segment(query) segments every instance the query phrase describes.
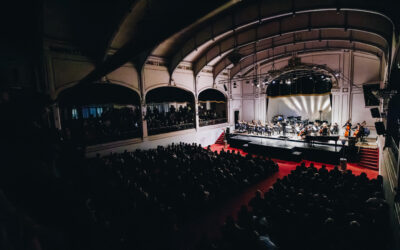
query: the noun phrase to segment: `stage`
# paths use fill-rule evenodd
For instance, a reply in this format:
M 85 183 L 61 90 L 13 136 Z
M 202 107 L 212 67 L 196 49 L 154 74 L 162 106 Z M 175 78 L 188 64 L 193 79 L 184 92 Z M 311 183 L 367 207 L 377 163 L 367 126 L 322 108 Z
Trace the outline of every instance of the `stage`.
M 279 136 L 266 136 L 246 134 L 239 134 L 233 133 L 228 137 L 228 142 L 232 147 L 242 149 L 246 152 L 253 154 L 263 155 L 286 160 L 299 162 L 302 160 L 307 160 L 331 164 L 339 164 L 340 159 L 344 152 L 346 146 L 342 146 L 340 142 L 336 145 L 334 141 L 320 142 L 316 142 L 311 143 L 308 141 L 295 137 L 287 138 L 283 138 Z

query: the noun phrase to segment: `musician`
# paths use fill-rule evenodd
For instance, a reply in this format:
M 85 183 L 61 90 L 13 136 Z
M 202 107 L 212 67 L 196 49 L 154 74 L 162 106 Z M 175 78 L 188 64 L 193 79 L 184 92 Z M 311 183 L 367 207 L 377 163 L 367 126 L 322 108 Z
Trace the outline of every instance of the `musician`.
M 282 126 L 280 122 L 279 121 L 276 123 L 276 127 L 278 131 L 278 134 L 280 134 L 282 130 Z
M 354 133 L 354 136 L 358 139 L 362 137 L 362 135 L 363 137 L 365 133 L 364 128 L 366 125 L 366 121 L 364 121 L 360 124 L 361 123 L 357 123 L 356 130 Z
M 335 124 L 331 126 L 331 134 L 338 134 L 339 132 L 338 124 L 337 123 L 333 123 Z
M 287 125 L 286 120 L 283 120 L 281 126 L 282 124 L 282 128 L 283 136 L 286 136 L 286 127 Z
M 256 123 L 253 119 L 248 125 L 248 133 L 251 134 L 255 133 L 256 127 Z
M 351 129 L 352 125 L 351 123 L 351 119 L 350 119 L 345 123 L 346 124 L 342 127 L 346 129 L 345 130 L 344 136 L 346 137 L 350 137 L 351 135 Z
M 301 130 L 302 129 L 298 123 L 296 123 L 295 126 L 294 131 L 295 129 L 295 133 L 299 134 Z
M 329 132 L 327 124 L 324 122 L 320 130 L 320 135 L 324 136 L 328 136 L 329 134 Z
M 304 137 L 310 134 L 312 130 L 312 129 L 311 125 L 307 125 L 309 126 L 306 126 L 302 129 L 298 135 L 303 138 Z
M 319 129 L 320 127 L 318 122 L 314 122 L 313 126 L 312 127 L 312 132 L 315 133 L 319 132 L 321 130 Z
M 266 132 L 268 136 L 271 136 L 272 135 L 273 127 L 272 123 L 270 121 L 267 125 L 266 123 Z
M 263 126 L 260 120 L 258 120 L 258 122 L 256 124 L 256 132 L 257 134 L 261 134 L 262 136 L 263 132 Z

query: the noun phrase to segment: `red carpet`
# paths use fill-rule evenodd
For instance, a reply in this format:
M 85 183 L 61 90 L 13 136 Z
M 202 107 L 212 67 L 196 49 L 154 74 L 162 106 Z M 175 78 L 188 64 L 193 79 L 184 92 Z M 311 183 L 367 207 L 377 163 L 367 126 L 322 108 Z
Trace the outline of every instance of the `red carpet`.
M 236 216 L 239 210 L 242 205 L 247 205 L 251 198 L 253 198 L 256 190 L 260 190 L 264 193 L 275 183 L 278 178 L 282 178 L 287 175 L 299 165 L 300 163 L 281 160 L 277 159 L 272 159 L 279 164 L 279 172 L 276 173 L 263 181 L 248 188 L 234 197 L 229 199 L 222 204 L 188 224 L 181 228 L 179 238 L 182 239 L 180 249 L 193 249 L 193 245 L 201 239 L 202 234 L 206 234 L 210 239 L 220 235 L 220 228 L 223 224 L 227 216 L 232 215 Z M 361 167 L 356 164 L 348 164 L 347 168 L 352 171 L 356 176 L 364 172 L 367 174 L 368 178 L 376 178 L 378 175 L 378 171 Z M 328 170 L 334 169 L 334 165 L 320 163 L 308 161 L 304 161 L 307 167 L 313 162 L 315 167 L 320 168 L 322 165 L 326 165 Z M 210 150 L 219 152 L 224 149 L 223 145 L 213 144 Z M 243 156 L 248 154 L 239 149 L 232 148 L 228 146 L 225 150 L 232 150 L 236 152 L 239 151 Z
M 378 170 L 363 167 L 356 163 L 348 163 L 347 165 L 347 169 L 352 171 L 355 175 L 358 175 L 364 172 L 367 174 L 368 178 L 372 179 L 377 177 L 378 175 Z M 285 174 L 287 175 L 293 168 L 294 170 L 296 166 L 300 164 L 300 163 L 295 162 L 291 162 L 278 159 L 272 159 L 276 162 L 277 162 L 280 168 L 280 171 L 285 171 L 284 167 L 285 168 L 292 168 Z M 309 164 L 313 162 L 315 167 L 319 168 L 323 165 L 326 165 L 327 169 L 330 170 L 334 168 L 334 165 L 321 163 L 311 161 L 307 161 L 305 160 L 301 162 L 305 162 L 306 166 L 307 166 L 311 165 Z M 219 152 L 224 149 L 224 145 L 218 145 L 214 144 L 212 145 L 211 146 L 211 150 Z M 238 151 L 243 155 L 247 155 L 247 153 L 240 149 L 231 148 L 228 144 L 228 146 L 225 150 L 225 151 L 230 150 L 232 150 L 236 152 Z M 282 177 L 285 176 L 284 174 Z

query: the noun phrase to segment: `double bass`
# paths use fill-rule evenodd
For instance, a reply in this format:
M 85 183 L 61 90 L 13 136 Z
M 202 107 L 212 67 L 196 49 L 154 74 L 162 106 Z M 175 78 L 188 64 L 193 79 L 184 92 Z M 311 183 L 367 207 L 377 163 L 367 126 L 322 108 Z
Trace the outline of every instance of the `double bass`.
M 349 137 L 351 132 L 351 120 L 349 119 L 343 127 L 345 127 L 345 131 L 344 135 L 345 137 Z

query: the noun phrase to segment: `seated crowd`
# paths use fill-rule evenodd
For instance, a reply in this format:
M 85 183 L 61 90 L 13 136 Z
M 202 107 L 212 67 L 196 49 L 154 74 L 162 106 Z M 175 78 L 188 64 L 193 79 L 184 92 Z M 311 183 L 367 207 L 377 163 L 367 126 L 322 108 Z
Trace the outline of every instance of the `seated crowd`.
M 195 128 L 195 117 L 194 110 L 189 106 L 184 107 L 180 106 L 178 111 L 172 104 L 168 112 L 161 112 L 156 108 L 152 109 L 148 108 L 146 114 L 147 126 L 149 134 L 154 134 L 163 133 L 180 130 L 191 128 Z
M 141 129 L 141 115 L 139 109 L 133 109 L 126 107 L 121 109 L 111 108 L 102 113 L 101 117 L 91 117 L 88 119 L 73 121 L 76 123 L 81 123 L 80 125 L 72 127 L 71 129 L 67 128 L 66 137 L 78 140 L 83 140 L 83 144 L 93 144 L 140 137 L 142 132 Z
M 222 123 L 227 121 L 225 116 L 219 114 L 214 110 L 208 110 L 204 108 L 199 108 L 199 115 L 200 125 L 208 125 Z
M 94 245 L 93 249 L 131 249 L 136 246 L 136 249 L 178 249 L 179 235 L 180 226 L 217 202 L 236 193 L 244 188 L 265 178 L 278 171 L 278 165 L 272 161 L 260 158 L 244 157 L 229 151 L 218 154 L 195 144 L 187 144 L 181 143 L 150 150 L 139 150 L 90 159 L 88 160 L 89 190 L 90 196 L 87 200 L 87 207 L 90 212 L 93 228 L 97 228 L 93 233 L 94 241 L 99 245 Z
M 258 191 L 248 205 L 251 209 L 244 205 L 238 213 L 236 222 L 232 217 L 228 217 L 225 224 L 222 228 L 222 238 L 212 244 L 206 241 L 202 244 L 201 249 L 277 249 L 288 250 L 297 249 L 318 250 L 322 249 L 337 250 L 352 250 L 387 249 L 389 230 L 388 206 L 383 197 L 382 175 L 375 179 L 369 180 L 364 172 L 357 177 L 349 171 L 343 172 L 339 171 L 337 167 L 329 172 L 324 165 L 319 170 L 312 165 L 307 168 L 303 163 L 285 177 L 277 181 L 269 191 L 264 194 Z

